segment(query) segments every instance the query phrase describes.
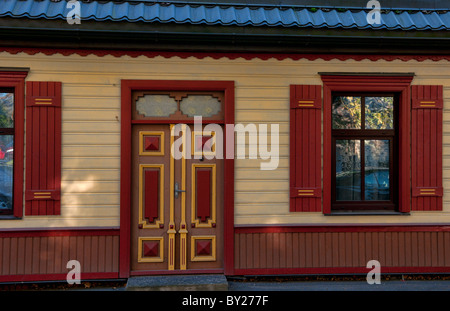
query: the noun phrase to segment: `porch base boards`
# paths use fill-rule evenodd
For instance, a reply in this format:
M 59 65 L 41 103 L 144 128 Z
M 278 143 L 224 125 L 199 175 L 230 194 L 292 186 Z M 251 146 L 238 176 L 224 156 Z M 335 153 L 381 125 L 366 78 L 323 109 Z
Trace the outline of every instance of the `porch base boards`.
M 46 229 L 37 229 L 17 231 L 0 230 L 0 282 L 56 281 L 65 281 L 68 274 L 75 266 L 66 267 L 70 260 L 77 260 L 80 264 L 80 280 L 105 279 L 119 278 L 119 229 L 100 229 L 78 228 L 76 229 L 58 229 L 54 230 Z
M 450 227 L 446 225 L 436 226 L 429 225 L 425 226 L 385 226 L 300 226 L 246 227 L 235 227 L 234 275 L 315 274 L 349 274 L 368 273 L 371 269 L 367 268 L 368 262 L 376 259 L 380 264 L 382 273 L 450 273 Z

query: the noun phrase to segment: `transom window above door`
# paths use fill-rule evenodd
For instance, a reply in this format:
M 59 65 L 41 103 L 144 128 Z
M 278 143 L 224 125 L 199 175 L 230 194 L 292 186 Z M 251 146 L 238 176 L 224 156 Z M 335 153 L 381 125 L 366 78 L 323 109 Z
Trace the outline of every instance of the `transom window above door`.
M 167 92 L 140 91 L 133 94 L 133 120 L 139 120 L 154 119 L 169 120 L 175 118 L 185 120 L 192 119 L 196 116 L 200 116 L 206 120 L 222 120 L 224 115 L 223 102 L 223 92 L 183 92 L 179 91 Z
M 395 210 L 397 205 L 397 183 L 396 179 L 397 163 L 396 107 L 397 97 L 393 94 L 333 94 L 331 111 L 332 113 L 332 210 Z

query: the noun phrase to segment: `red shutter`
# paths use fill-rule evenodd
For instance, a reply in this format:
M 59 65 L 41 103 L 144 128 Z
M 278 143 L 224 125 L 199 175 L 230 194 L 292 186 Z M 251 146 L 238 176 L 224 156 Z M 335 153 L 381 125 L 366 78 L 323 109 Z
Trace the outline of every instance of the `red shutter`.
M 443 205 L 442 198 L 443 194 L 442 181 L 442 168 L 443 118 L 443 86 L 419 85 L 414 85 L 412 88 L 412 210 L 442 210 Z
M 321 210 L 321 129 L 321 85 L 291 85 L 290 93 L 290 212 L 320 212 Z
M 25 209 L 26 215 L 60 215 L 61 156 L 61 82 L 30 82 L 26 83 L 26 174 Z

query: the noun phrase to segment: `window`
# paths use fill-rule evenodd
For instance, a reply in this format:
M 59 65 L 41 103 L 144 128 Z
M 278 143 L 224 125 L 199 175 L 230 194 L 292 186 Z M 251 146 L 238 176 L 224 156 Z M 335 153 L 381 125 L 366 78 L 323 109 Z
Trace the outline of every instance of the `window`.
M 14 89 L 0 89 L 0 215 L 12 214 L 13 208 L 14 163 Z
M 289 192 L 290 212 L 321 212 L 325 215 L 376 214 L 400 214 L 407 215 L 412 211 L 443 211 L 443 188 L 442 184 L 443 166 L 443 114 L 444 102 L 442 85 L 411 85 L 414 73 L 377 73 L 371 74 L 333 73 L 319 73 L 324 85 L 290 85 L 290 175 Z
M 411 122 L 411 84 L 414 74 L 409 73 L 391 74 L 382 73 L 369 75 L 361 74 L 321 73 L 323 84 L 323 135 L 322 210 L 325 215 L 372 214 L 388 214 L 409 213 L 411 209 Z
M 332 121 L 332 210 L 395 210 L 397 205 L 397 184 L 396 179 L 397 175 L 397 123 L 396 118 L 397 108 L 397 98 L 395 94 L 334 93 L 331 101 Z
M 22 217 L 23 213 L 23 167 L 24 127 L 24 80 L 28 73 L 28 69 L 19 69 L 16 71 L 0 71 L 0 219 Z

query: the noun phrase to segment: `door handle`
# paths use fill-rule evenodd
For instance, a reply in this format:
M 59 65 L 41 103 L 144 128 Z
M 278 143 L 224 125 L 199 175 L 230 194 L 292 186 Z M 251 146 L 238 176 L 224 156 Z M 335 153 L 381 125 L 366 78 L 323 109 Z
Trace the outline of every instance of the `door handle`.
M 175 186 L 174 191 L 175 198 L 178 198 L 178 194 L 181 192 L 185 192 L 185 190 L 183 190 L 179 189 L 179 187 L 178 182 L 175 182 Z

